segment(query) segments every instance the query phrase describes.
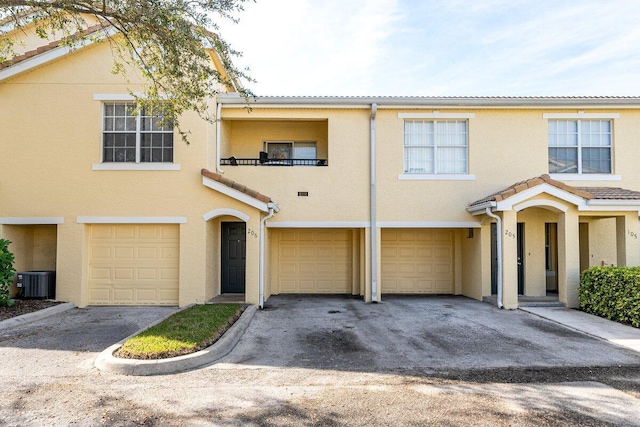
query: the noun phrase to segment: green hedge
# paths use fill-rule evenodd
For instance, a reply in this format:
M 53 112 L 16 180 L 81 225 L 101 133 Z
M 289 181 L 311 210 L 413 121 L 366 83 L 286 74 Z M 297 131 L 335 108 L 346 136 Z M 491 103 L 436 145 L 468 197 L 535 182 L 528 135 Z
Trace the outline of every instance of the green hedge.
M 586 312 L 622 323 L 640 327 L 640 267 L 594 267 L 584 271 L 581 276 L 580 287 L 580 308 Z

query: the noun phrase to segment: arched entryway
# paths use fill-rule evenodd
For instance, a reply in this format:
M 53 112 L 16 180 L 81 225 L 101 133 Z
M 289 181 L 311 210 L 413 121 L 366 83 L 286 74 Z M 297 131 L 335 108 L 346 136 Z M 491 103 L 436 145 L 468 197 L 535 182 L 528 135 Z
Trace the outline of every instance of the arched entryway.
M 207 279 L 208 297 L 212 298 L 220 295 L 231 296 L 244 300 L 244 296 L 246 292 L 247 272 L 247 224 L 250 218 L 246 213 L 235 209 L 221 208 L 209 212 L 202 217 L 207 221 L 207 246 L 208 270 Z

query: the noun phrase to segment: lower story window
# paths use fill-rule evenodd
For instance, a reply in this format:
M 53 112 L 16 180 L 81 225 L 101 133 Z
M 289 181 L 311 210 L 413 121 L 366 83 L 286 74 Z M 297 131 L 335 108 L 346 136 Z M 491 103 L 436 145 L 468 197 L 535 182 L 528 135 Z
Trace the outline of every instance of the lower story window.
M 135 104 L 124 102 L 106 102 L 103 107 L 103 162 L 173 162 L 173 126 L 167 122 L 162 114 L 142 110 L 140 114 L 136 114 Z

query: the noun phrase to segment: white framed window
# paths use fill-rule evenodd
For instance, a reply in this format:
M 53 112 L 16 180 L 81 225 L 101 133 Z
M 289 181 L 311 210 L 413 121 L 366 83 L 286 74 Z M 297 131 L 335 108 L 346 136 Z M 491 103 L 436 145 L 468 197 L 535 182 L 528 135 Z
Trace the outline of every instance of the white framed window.
M 411 174 L 466 174 L 468 170 L 468 136 L 466 120 L 404 120 L 404 173 Z
M 564 174 L 612 174 L 612 120 L 607 120 L 559 119 L 557 120 L 549 120 L 548 127 L 549 173 Z
M 164 120 L 163 114 L 156 114 L 142 110 L 140 114 L 135 114 L 135 102 L 103 102 L 102 156 L 102 163 L 173 163 L 173 125 Z

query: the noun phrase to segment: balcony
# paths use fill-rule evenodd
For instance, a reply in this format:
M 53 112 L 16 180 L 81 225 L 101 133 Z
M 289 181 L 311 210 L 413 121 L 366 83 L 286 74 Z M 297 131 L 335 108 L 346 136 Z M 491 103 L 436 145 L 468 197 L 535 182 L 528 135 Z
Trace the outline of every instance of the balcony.
M 328 166 L 329 151 L 328 146 L 328 119 L 257 119 L 224 118 L 220 123 L 221 131 L 220 166 L 301 166 L 314 167 Z M 247 172 L 245 167 L 243 175 Z
M 268 157 L 264 156 L 260 158 L 237 158 L 232 156 L 232 157 L 225 159 L 221 159 L 220 163 L 224 166 L 328 166 L 328 159 L 278 159 L 274 158 L 270 159 Z

